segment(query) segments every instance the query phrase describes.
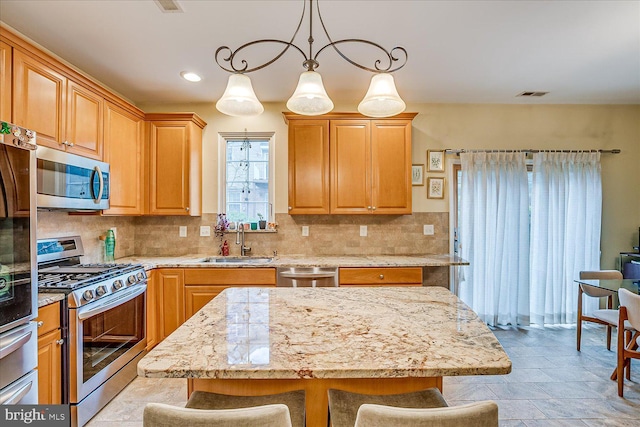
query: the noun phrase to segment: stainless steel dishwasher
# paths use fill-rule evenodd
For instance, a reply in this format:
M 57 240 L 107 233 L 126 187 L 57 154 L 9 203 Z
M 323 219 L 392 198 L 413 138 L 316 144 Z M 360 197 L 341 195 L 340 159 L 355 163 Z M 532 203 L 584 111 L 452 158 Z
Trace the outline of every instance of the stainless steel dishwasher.
M 338 268 L 318 267 L 292 267 L 290 268 L 277 268 L 277 287 L 338 287 Z

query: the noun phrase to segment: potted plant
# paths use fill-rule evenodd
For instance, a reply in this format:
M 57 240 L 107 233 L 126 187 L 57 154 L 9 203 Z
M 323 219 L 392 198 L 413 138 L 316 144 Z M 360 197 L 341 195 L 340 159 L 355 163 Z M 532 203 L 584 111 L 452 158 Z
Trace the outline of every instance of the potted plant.
M 257 213 L 257 215 L 259 218 L 259 223 L 258 221 L 259 227 L 262 231 L 263 230 L 266 228 L 266 220 L 264 220 L 263 216 L 261 213 Z

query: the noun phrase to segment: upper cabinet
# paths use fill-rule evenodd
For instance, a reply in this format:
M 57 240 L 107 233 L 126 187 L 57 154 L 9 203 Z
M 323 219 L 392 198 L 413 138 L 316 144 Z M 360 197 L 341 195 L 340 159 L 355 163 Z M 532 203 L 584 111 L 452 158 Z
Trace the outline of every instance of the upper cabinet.
M 288 210 L 290 214 L 329 214 L 329 120 L 296 120 L 289 123 L 288 136 L 288 171 L 289 175 Z
M 144 119 L 142 115 L 135 114 L 109 102 L 105 104 L 104 123 L 104 161 L 110 164 L 110 209 L 103 211 L 104 215 L 142 215 L 144 211 L 143 195 L 144 191 Z
M 11 110 L 12 90 L 11 81 L 12 71 L 12 47 L 3 41 L 0 41 L 0 121 L 11 122 L 12 120 Z
M 148 196 L 149 208 L 148 213 L 152 215 L 186 215 L 197 216 L 201 215 L 202 131 L 206 124 L 196 113 L 155 113 L 146 115 L 147 123 L 149 160 L 148 165 L 149 169 Z
M 354 113 L 335 113 L 313 118 L 285 113 L 289 126 L 289 214 L 412 214 L 411 157 L 411 123 L 416 113 L 404 113 L 391 118 L 373 119 Z M 328 152 L 326 146 L 327 138 L 329 142 Z
M 104 100 L 101 95 L 69 79 L 63 74 L 41 61 L 17 49 L 13 49 L 13 122 L 18 125 L 36 131 L 38 144 L 99 160 L 103 160 L 103 116 Z

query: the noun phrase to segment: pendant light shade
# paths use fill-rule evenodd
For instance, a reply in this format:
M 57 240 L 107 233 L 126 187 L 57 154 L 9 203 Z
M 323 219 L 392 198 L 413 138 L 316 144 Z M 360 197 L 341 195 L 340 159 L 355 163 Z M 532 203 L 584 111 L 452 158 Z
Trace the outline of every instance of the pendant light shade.
M 286 106 L 291 111 L 298 114 L 311 116 L 324 114 L 329 112 L 334 108 L 334 104 L 328 96 L 323 85 L 321 75 L 314 71 L 306 71 L 301 74 L 295 92 L 287 102 Z
M 264 110 L 264 108 L 256 96 L 253 89 L 250 78 L 243 74 L 237 73 L 229 75 L 228 83 L 223 95 L 216 104 L 216 108 L 224 114 L 232 116 L 253 116 L 261 114 Z
M 371 117 L 389 117 L 400 113 L 404 111 L 406 107 L 405 103 L 400 97 L 395 86 L 393 75 L 386 73 L 378 73 L 373 76 L 368 90 L 364 98 L 358 106 L 358 111 L 362 114 Z

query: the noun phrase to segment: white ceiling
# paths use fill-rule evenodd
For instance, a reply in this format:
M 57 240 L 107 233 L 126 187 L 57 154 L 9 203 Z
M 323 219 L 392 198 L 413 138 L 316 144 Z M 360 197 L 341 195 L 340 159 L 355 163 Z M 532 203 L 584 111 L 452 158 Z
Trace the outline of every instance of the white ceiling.
M 407 65 L 394 74 L 399 92 L 406 102 L 592 104 L 640 104 L 640 1 L 386 1 L 320 0 L 320 6 L 325 24 L 332 39 L 359 38 L 374 41 L 389 49 L 395 46 L 404 46 L 410 55 Z M 223 94 L 228 74 L 214 62 L 214 51 L 224 44 L 234 49 L 245 42 L 265 38 L 289 40 L 293 34 L 302 11 L 303 1 L 248 1 L 178 0 L 185 13 L 162 13 L 153 0 L 0 0 L 0 20 L 136 103 L 183 102 L 213 102 Z M 348 64 L 328 48 L 318 58 L 327 91 L 335 102 L 356 102 L 364 96 L 371 74 Z M 303 71 L 301 55 L 291 49 L 273 65 L 250 74 L 257 95 L 263 101 L 284 101 L 293 93 L 299 73 Z M 248 65 L 253 66 L 278 49 L 262 47 L 247 54 Z M 371 65 L 376 58 L 372 51 L 350 48 L 349 54 Z M 204 78 L 200 83 L 187 83 L 178 74 L 184 70 L 196 71 Z M 305 20 L 295 43 L 307 52 L 308 24 Z M 542 98 L 515 98 L 521 91 L 550 91 Z M 315 21 L 314 32 L 316 49 L 328 42 Z

